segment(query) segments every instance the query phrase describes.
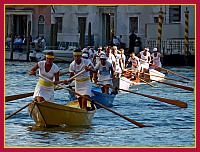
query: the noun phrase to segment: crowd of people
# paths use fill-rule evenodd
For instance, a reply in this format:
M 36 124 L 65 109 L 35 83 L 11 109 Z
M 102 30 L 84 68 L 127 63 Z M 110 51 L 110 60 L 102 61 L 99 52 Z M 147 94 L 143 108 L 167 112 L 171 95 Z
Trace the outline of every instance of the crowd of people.
M 46 41 L 44 36 L 38 36 L 34 39 L 33 40 L 31 35 L 30 34 L 27 38 L 25 35 L 20 35 L 16 34 L 14 37 L 13 43 L 14 49 L 18 49 L 22 48 L 23 45 L 27 45 L 28 41 L 29 43 L 29 44 L 37 50 L 41 49 L 39 48 L 44 48 L 46 45 Z M 13 35 L 9 34 L 5 41 L 6 45 L 5 45 L 8 50 L 11 46 L 12 40 L 12 36 Z
M 160 60 L 161 54 L 158 52 L 157 48 L 153 48 L 153 53 L 150 55 L 149 48 L 145 48 L 144 50 L 140 52 L 136 55 L 135 53 L 130 53 L 130 56 L 127 61 L 123 49 L 119 49 L 115 46 L 111 47 L 107 46 L 103 48 L 100 46 L 96 52 L 92 47 L 88 46 L 82 50 L 81 49 L 77 49 L 73 52 L 74 60 L 69 66 L 70 78 L 72 77 L 81 71 L 85 70 L 85 72 L 79 75 L 75 79 L 75 92 L 81 95 L 78 99 L 80 108 L 87 109 L 87 103 L 86 98 L 91 96 L 92 83 L 97 83 L 101 84 L 101 88 L 102 92 L 108 94 L 109 92 L 108 90 L 110 85 L 112 85 L 112 79 L 116 77 L 120 77 L 123 72 L 125 72 L 131 62 L 131 69 L 137 73 L 148 72 L 148 68 L 153 68 L 157 70 L 162 66 Z M 72 81 L 65 80 L 59 81 L 59 69 L 57 65 L 53 62 L 54 56 L 53 52 L 48 52 L 46 55 L 46 61 L 39 61 L 28 73 L 31 75 L 36 75 L 36 70 L 39 69 L 39 74 L 53 80 L 54 76 L 55 78 L 54 84 L 48 82 L 40 77 L 36 86 L 34 96 L 35 100 L 40 101 L 46 100 L 50 101 L 54 101 L 54 91 L 53 86 L 59 83 L 70 84 Z

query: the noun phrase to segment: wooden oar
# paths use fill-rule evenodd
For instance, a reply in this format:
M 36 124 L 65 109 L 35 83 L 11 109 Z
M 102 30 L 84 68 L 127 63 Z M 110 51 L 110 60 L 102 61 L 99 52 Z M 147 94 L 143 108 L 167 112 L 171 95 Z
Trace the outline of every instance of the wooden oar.
M 189 83 L 185 81 L 184 81 L 171 78 L 159 76 L 158 75 L 154 75 L 146 73 L 143 73 L 146 75 L 153 76 L 161 78 L 168 80 L 176 81 L 176 82 Z
M 161 81 L 156 81 L 156 82 L 168 85 L 179 88 L 190 91 L 194 91 L 194 88 L 189 87 L 176 84 L 173 84 Z
M 139 77 L 137 74 L 131 73 L 131 76 L 136 76 L 139 80 L 144 82 L 148 85 L 152 87 L 158 87 L 154 85 Z M 130 70 L 131 71 L 137 72 L 138 71 Z M 137 73 L 141 73 L 143 72 L 139 72 Z
M 145 125 L 141 124 L 142 123 L 136 122 L 136 121 L 129 118 L 114 111 L 110 109 L 95 101 L 94 100 L 81 95 L 76 92 L 71 90 L 71 89 L 65 87 L 59 84 L 56 85 L 71 92 L 74 94 L 84 98 L 92 102 L 100 107 L 101 107 L 119 116 L 132 123 L 139 127 L 145 127 Z M 54 82 L 49 79 L 45 77 L 38 75 L 40 77 L 44 79 L 49 81 L 50 82 Z
M 145 74 L 145 75 L 158 77 L 161 78 L 168 80 L 176 81 L 176 82 L 189 83 L 185 81 L 184 81 L 171 78 L 161 76 L 157 75 L 155 75 L 147 73 L 139 72 L 134 70 L 128 69 L 128 71 L 136 72 Z
M 99 106 L 100 107 L 105 109 L 119 116 L 132 123 L 141 128 L 141 127 L 145 127 L 145 125 L 136 121 L 125 116 L 121 114 L 116 112 L 117 111 L 114 111 L 107 107 L 97 102 L 92 99 L 86 97 L 79 94 L 74 91 L 70 90 L 72 89 L 66 89 L 69 91 L 74 94 L 87 99 L 88 100 L 89 100 L 93 103 Z
M 164 68 L 156 65 L 148 62 L 150 65 L 157 67 L 161 69 L 169 72 L 175 75 L 190 81 L 192 81 L 192 80 L 186 77 L 176 73 L 170 70 Z M 145 60 L 139 59 L 140 60 L 144 62 L 147 62 Z
M 153 87 L 158 87 L 148 82 L 136 75 L 134 76 L 138 77 L 138 79 L 144 82 L 150 86 Z
M 34 92 L 30 92 L 28 93 L 20 94 L 16 95 L 6 96 L 5 98 L 5 102 L 11 101 L 24 98 L 28 97 L 33 95 Z
M 150 64 L 157 67 L 161 69 L 169 72 L 175 75 L 187 80 L 192 81 L 192 80 L 186 77 L 176 73 L 172 71 L 159 66 L 152 64 Z
M 85 69 L 81 71 L 76 74 L 67 80 L 67 81 L 71 81 L 77 77 L 78 76 L 84 73 L 85 72 L 87 71 Z M 61 80 L 61 82 L 62 82 L 62 81 Z
M 33 95 L 34 92 L 30 92 L 28 93 L 20 94 L 16 95 L 6 96 L 5 98 L 5 102 L 11 101 L 24 98 L 28 97 Z M 63 73 L 58 74 L 61 75 L 59 76 L 66 74 L 70 72 L 65 72 Z M 57 90 L 57 89 L 56 88 L 56 90 Z
M 143 96 L 157 100 L 163 102 L 177 106 L 183 108 L 187 108 L 187 103 L 177 100 L 173 100 L 159 97 L 148 95 L 132 91 L 118 88 L 116 89 L 131 93 Z M 110 88 L 115 89 L 115 87 L 109 86 Z M 102 84 L 98 84 L 103 86 L 105 85 Z
M 34 92 L 28 92 L 30 93 L 26 93 L 17 95 L 6 96 L 5 98 L 5 102 L 11 101 L 24 98 L 28 97 L 33 95 Z M 79 75 L 85 72 L 85 70 L 84 70 L 80 72 L 75 75 L 68 80 L 68 81 L 72 80 Z M 58 90 L 60 89 L 56 89 L 54 90 Z
M 23 107 L 13 113 L 8 116 L 6 116 L 5 120 L 6 120 L 11 117 L 18 113 L 19 112 L 27 107 L 28 107 L 31 102 L 29 103 Z

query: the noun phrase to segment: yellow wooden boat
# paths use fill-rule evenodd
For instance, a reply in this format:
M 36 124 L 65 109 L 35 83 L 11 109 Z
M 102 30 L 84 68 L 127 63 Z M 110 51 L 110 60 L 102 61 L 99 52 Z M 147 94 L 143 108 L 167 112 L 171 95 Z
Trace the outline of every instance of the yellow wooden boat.
M 89 126 L 91 123 L 93 117 L 96 110 L 96 107 L 92 108 L 94 109 L 91 108 L 90 101 L 88 101 L 87 106 L 92 110 L 85 110 L 81 109 L 77 100 L 70 102 L 66 105 L 63 105 L 51 102 L 46 101 L 40 102 L 33 101 L 31 104 L 29 104 L 28 110 L 31 117 L 35 122 L 37 126 L 45 127 L 50 126 L 66 125 L 69 126 Z

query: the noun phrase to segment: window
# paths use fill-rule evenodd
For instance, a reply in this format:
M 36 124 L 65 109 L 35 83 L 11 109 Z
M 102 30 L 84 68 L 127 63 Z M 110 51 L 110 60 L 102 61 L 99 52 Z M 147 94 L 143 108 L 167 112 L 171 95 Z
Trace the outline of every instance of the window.
M 173 5 L 169 7 L 169 22 L 171 23 L 176 22 L 180 22 L 181 20 L 181 6 Z
M 154 23 L 158 23 L 158 17 L 154 17 Z
M 154 17 L 154 23 L 158 23 L 159 19 L 159 17 Z M 162 22 L 164 22 L 164 17 L 162 17 Z
M 62 26 L 63 18 L 61 17 L 56 17 L 56 19 L 58 26 L 58 33 L 62 33 Z
M 86 25 L 86 17 L 78 17 L 78 32 L 79 34 L 81 30 L 81 26 L 83 26 L 85 29 Z
M 38 21 L 38 35 L 44 35 L 44 30 L 45 20 L 43 15 L 40 15 Z
M 134 31 L 136 33 L 138 33 L 138 17 L 130 17 L 129 20 L 129 32 L 133 32 Z

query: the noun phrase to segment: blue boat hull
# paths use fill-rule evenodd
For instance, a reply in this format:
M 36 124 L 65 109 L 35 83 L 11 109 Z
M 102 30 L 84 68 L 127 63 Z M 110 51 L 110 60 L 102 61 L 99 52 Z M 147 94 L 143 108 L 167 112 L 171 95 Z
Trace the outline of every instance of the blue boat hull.
M 95 95 L 91 97 L 92 99 L 101 104 L 107 107 L 112 107 L 113 106 L 113 102 L 116 95 L 114 95 L 104 94 L 94 90 L 92 90 L 92 93 Z M 98 105 L 97 108 L 99 108 Z
M 113 95 L 101 93 L 101 91 L 100 87 L 92 87 L 92 94 L 91 98 L 97 102 L 107 107 L 111 107 L 113 106 L 113 102 L 116 96 L 117 95 L 111 94 Z M 69 96 L 68 96 L 71 102 L 72 101 L 76 99 L 76 98 L 73 93 L 69 92 Z M 101 108 L 99 107 L 97 106 L 97 108 Z

